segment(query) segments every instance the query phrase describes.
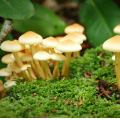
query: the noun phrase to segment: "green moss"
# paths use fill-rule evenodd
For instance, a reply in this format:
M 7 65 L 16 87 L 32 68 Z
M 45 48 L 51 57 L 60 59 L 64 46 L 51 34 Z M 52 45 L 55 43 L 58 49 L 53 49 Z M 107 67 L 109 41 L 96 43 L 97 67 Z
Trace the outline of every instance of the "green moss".
M 72 58 L 69 74 L 70 78 L 68 79 L 64 78 L 60 80 L 57 78 L 53 80 L 53 79 L 46 80 L 46 81 L 41 79 L 35 80 L 31 82 L 25 81 L 24 82 L 19 80 L 17 83 L 17 85 L 9 88 L 7 93 L 4 97 L 0 102 L 0 117 L 3 118 L 3 117 L 8 118 L 20 118 L 31 117 L 29 118 L 35 117 L 40 118 L 38 117 L 57 118 L 90 118 L 92 117 L 97 118 L 115 117 L 118 118 L 120 117 L 119 111 L 120 113 L 120 105 L 118 104 L 114 104 L 119 101 L 115 99 L 114 94 L 111 98 L 108 105 L 104 102 L 109 101 L 105 98 L 97 97 L 96 96 L 98 92 L 94 89 L 97 87 L 97 79 L 103 79 L 107 81 L 109 83 L 115 83 L 116 85 L 116 80 L 114 70 L 113 62 L 111 58 L 113 54 L 114 53 L 107 52 L 106 50 L 102 57 L 98 57 L 98 56 L 103 50 L 100 46 L 95 49 L 91 49 L 87 50 L 85 54 L 76 59 Z M 86 72 L 90 71 L 93 75 L 89 77 L 88 78 L 84 76 Z M 79 106 L 72 103 L 80 104 L 79 103 L 80 101 L 83 101 L 82 105 L 78 107 Z M 68 99 L 71 100 L 69 104 L 66 102 Z M 60 70 L 62 67 L 63 63 L 60 64 Z M 35 96 L 32 94 L 34 93 L 38 94 Z

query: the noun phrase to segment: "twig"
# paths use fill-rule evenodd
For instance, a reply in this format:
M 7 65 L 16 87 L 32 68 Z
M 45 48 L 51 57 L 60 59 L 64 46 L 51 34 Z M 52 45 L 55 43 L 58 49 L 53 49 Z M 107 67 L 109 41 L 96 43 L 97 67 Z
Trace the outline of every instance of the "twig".
M 4 39 L 8 34 L 9 33 L 11 32 L 13 28 L 13 24 L 11 20 L 5 20 L 3 24 L 3 26 L 0 33 L 0 46 L 1 44 Z
M 105 89 L 101 86 L 99 87 L 102 93 L 104 93 L 104 95 L 108 98 L 106 99 L 110 99 L 110 97 Z

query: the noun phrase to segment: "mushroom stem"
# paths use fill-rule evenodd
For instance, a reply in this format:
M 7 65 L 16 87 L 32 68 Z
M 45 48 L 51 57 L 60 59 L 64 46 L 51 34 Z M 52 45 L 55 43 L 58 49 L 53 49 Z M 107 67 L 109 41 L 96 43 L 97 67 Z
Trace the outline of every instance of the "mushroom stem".
M 45 66 L 47 73 L 49 76 L 49 78 L 52 78 L 53 77 L 49 68 L 49 66 L 47 62 L 48 61 L 43 61 L 45 62 Z
M 41 61 L 41 63 L 43 70 L 45 74 L 46 79 L 49 79 L 49 77 L 47 73 L 45 62 L 46 61 Z
M 51 52 L 51 54 L 55 53 L 54 48 L 49 48 L 49 49 Z
M 64 75 L 65 66 L 66 64 L 66 60 L 63 65 L 61 73 L 61 77 L 65 76 Z
M 60 72 L 58 71 L 59 69 L 59 64 L 60 62 L 59 61 L 55 61 L 55 63 L 53 73 L 53 79 L 57 76 L 57 72 Z
M 66 60 L 65 64 L 66 62 L 64 72 L 64 77 L 67 77 L 68 78 L 69 71 L 71 59 L 71 53 L 73 52 L 66 52 Z
M 120 90 L 120 53 L 116 52 L 115 53 L 115 69 L 116 75 L 117 85 Z
M 37 78 L 34 73 L 31 67 L 28 67 L 28 70 L 31 76 L 34 80 L 37 79 Z M 30 64 L 30 61 L 27 61 L 28 64 Z
M 38 77 L 39 75 L 35 66 L 34 61 L 30 61 L 31 65 L 32 68 L 36 76 Z
M 17 62 L 19 67 L 21 67 L 23 64 L 20 58 L 21 57 L 19 57 L 17 52 L 12 52 L 16 61 Z M 31 78 L 27 70 L 26 70 L 22 72 L 23 75 L 26 79 L 31 80 Z
M 37 69 L 39 72 L 38 71 L 39 77 L 40 77 L 44 79 L 46 79 L 45 76 L 44 72 L 40 64 L 39 65 L 39 61 L 34 59 L 35 64 Z M 33 56 L 35 53 L 35 49 L 34 45 L 30 45 L 30 49 Z
M 80 56 L 80 51 L 76 51 L 78 52 L 73 52 L 73 57 L 76 58 L 79 56 Z
M 13 71 L 13 74 L 15 78 L 19 79 L 19 77 L 16 72 Z

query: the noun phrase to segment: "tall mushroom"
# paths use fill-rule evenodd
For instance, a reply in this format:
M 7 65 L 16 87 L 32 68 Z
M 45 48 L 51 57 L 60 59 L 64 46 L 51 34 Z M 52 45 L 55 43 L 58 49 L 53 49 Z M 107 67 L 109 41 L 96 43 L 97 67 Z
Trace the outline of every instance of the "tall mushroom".
M 37 44 L 41 43 L 42 41 L 42 36 L 41 36 L 38 34 L 32 31 L 29 31 L 25 33 L 18 38 L 20 39 L 18 39 L 21 44 L 28 45 L 30 46 L 30 49 L 33 56 L 35 53 L 36 53 L 34 45 Z M 39 77 L 40 77 L 44 79 L 45 79 L 45 75 L 41 66 L 38 61 L 39 60 L 36 60 L 34 59 L 35 64 L 38 71 Z
M 19 57 L 17 52 L 18 52 L 24 49 L 25 46 L 19 43 L 18 40 L 13 40 L 15 41 L 6 40 L 8 41 L 4 41 L 1 45 L 1 48 L 3 51 L 12 52 L 16 61 L 17 62 L 19 67 L 21 67 L 23 64 L 20 58 L 21 57 Z M 29 72 L 27 70 L 23 72 L 24 77 L 26 77 L 26 79 L 31 79 L 30 75 L 25 73 Z M 28 76 L 27 77 L 27 75 L 28 75 Z
M 69 71 L 71 59 L 71 53 L 73 52 L 80 51 L 82 49 L 81 45 L 71 40 L 68 40 L 61 42 L 57 45 L 56 49 L 58 50 L 66 53 L 66 61 L 64 62 L 65 66 L 65 67 L 62 74 L 63 74 L 63 76 L 68 78 Z
M 118 87 L 120 90 L 120 36 L 119 35 L 115 35 L 117 36 L 112 37 L 104 42 L 103 45 L 103 49 L 111 52 L 114 52 L 115 56 L 115 66 L 116 78 Z

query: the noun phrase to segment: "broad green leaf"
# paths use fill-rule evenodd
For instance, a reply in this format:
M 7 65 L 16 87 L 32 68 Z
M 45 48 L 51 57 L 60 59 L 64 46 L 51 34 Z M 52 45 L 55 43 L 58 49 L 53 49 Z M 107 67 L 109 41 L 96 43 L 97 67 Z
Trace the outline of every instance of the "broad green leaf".
M 88 40 L 92 43 L 93 46 L 98 46 L 111 37 L 115 35 L 113 32 L 114 27 L 119 24 L 120 24 L 120 10 L 116 4 L 113 1 L 109 0 L 85 0 L 81 5 L 79 15 L 81 21 L 85 26 L 87 36 Z
M 0 16 L 5 18 L 14 19 L 25 19 L 30 17 L 35 13 L 34 10 L 34 9 L 33 5 L 30 0 L 0 0 Z
M 3 41 L 8 40 L 13 40 L 13 38 L 11 34 L 9 32 L 8 34 L 4 39 Z M 8 52 L 3 51 L 0 49 L 0 55 L 4 55 Z M 2 24 L 0 24 L 0 32 L 2 28 Z
M 43 36 L 43 37 L 48 36 L 53 36 L 58 35 L 64 33 L 64 28 L 66 27 L 66 23 L 63 21 L 56 15 L 51 11 L 48 9 L 39 4 L 35 3 L 34 2 L 34 7 L 36 12 L 35 13 L 31 18 L 23 20 L 13 20 L 13 28 L 18 31 L 22 33 L 24 33 L 28 31 L 34 31 L 39 34 Z

